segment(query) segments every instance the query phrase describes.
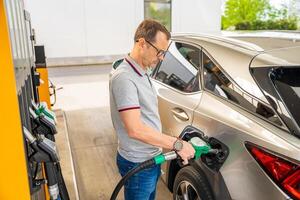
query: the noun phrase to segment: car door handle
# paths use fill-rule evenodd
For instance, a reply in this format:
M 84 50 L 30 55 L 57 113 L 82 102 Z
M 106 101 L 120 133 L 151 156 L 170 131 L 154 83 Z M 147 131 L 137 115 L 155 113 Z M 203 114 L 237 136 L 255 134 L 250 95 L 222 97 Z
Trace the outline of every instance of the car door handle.
M 189 119 L 188 115 L 187 114 L 183 109 L 179 108 L 173 108 L 171 111 L 173 115 L 174 116 L 180 120 L 183 121 L 188 121 Z

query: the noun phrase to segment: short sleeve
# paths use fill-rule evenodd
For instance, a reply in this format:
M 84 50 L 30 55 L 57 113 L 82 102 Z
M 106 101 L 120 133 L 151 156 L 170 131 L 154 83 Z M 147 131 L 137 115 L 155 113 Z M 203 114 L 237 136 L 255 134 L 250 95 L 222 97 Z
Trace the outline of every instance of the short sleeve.
M 120 112 L 133 109 L 140 109 L 140 106 L 138 97 L 138 93 L 136 85 L 129 79 L 124 79 L 123 77 L 119 77 L 119 78 L 112 80 L 112 86 L 111 84 L 113 97 L 117 107 L 118 111 Z

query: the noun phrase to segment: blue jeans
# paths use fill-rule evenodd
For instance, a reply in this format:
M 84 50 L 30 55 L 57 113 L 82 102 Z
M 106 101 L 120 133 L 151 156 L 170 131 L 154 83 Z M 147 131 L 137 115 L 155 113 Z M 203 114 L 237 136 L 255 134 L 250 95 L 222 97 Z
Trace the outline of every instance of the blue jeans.
M 153 200 L 155 199 L 156 189 L 157 182 L 160 176 L 160 165 L 156 165 L 156 166 L 149 168 L 143 170 L 137 173 L 128 179 L 124 186 L 124 192 L 125 200 Z M 124 158 L 118 153 L 117 156 L 117 165 L 119 169 L 119 171 L 122 177 L 130 170 L 134 167 L 138 165 L 139 163 L 130 162 Z

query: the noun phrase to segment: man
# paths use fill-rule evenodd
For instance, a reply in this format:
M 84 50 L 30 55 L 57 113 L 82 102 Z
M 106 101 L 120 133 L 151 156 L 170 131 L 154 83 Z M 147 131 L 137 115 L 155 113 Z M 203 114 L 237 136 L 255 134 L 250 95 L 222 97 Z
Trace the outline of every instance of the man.
M 163 59 L 169 43 L 170 34 L 164 26 L 153 20 L 144 20 L 137 28 L 134 38 L 134 47 L 130 53 L 112 74 L 110 80 L 110 104 L 112 121 L 118 136 L 119 142 L 118 146 L 117 163 L 121 176 L 123 176 L 131 169 L 139 163 L 152 158 L 161 153 L 162 148 L 172 150 L 176 150 L 186 165 L 188 160 L 194 156 L 194 149 L 190 144 L 177 138 L 166 135 L 161 133 L 161 124 L 158 109 L 158 102 L 156 92 L 148 76 L 147 71 L 149 67 L 153 69 L 159 61 Z M 130 178 L 125 185 L 124 192 L 126 200 L 155 200 L 156 186 L 160 174 L 160 166 L 156 166 L 140 172 Z

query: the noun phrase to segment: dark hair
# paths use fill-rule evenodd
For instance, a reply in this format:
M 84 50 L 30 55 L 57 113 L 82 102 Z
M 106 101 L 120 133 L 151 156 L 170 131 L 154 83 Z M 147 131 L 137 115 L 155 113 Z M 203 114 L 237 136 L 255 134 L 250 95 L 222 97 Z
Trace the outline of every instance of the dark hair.
M 134 40 L 135 42 L 139 40 L 140 38 L 144 38 L 146 40 L 151 42 L 155 42 L 155 37 L 158 31 L 162 32 L 166 35 L 167 39 L 168 40 L 169 40 L 171 36 L 169 31 L 167 30 L 165 26 L 158 22 L 154 20 L 150 19 L 146 19 L 140 23 L 135 33 Z

